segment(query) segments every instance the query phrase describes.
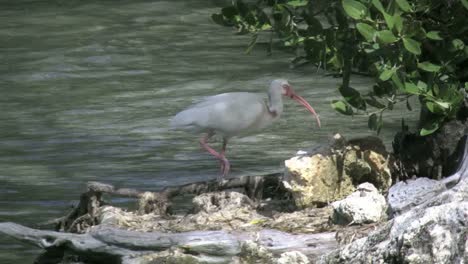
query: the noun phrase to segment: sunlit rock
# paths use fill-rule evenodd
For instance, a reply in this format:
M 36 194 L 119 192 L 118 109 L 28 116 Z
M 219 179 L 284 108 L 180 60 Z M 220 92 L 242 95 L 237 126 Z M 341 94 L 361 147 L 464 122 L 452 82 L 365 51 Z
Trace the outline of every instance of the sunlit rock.
M 298 251 L 289 251 L 291 252 L 286 252 L 281 254 L 279 259 L 275 262 L 278 264 L 309 264 L 310 262 L 306 255 Z
M 364 183 L 358 186 L 358 190 L 342 200 L 332 203 L 332 207 L 334 208 L 333 219 L 334 223 L 339 224 L 361 224 L 378 222 L 385 219 L 386 217 L 387 204 L 384 196 L 380 194 L 378 190 L 370 183 Z
M 285 161 L 286 170 L 283 180 L 284 187 L 291 192 L 296 205 L 300 208 L 312 206 L 321 206 L 342 199 L 353 192 L 356 186 L 364 182 L 370 182 L 383 192 L 387 191 L 391 184 L 391 173 L 388 164 L 388 155 L 382 142 L 378 138 L 372 137 L 357 139 L 347 142 L 340 134 L 334 136 L 333 143 L 325 150 L 310 152 L 300 151 L 301 154 Z
M 331 201 L 337 200 L 342 198 L 354 190 L 351 179 L 345 175 L 339 175 L 336 164 L 336 157 L 318 154 L 311 156 L 297 156 L 285 161 L 286 169 L 285 181 L 284 182 L 285 187 L 291 191 L 296 205 L 301 208 L 307 207 L 313 205 L 324 205 Z

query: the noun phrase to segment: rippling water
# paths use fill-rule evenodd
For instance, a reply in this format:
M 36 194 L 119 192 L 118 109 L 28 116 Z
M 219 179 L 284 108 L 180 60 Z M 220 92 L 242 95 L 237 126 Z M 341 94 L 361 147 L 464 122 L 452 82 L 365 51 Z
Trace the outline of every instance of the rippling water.
M 168 122 L 173 115 L 187 106 L 205 96 L 232 91 L 264 92 L 273 78 L 288 78 L 298 93 L 307 99 L 320 114 L 323 128 L 318 130 L 311 116 L 294 102 L 288 100 L 282 120 L 260 134 L 230 141 L 228 155 L 232 164 L 231 176 L 281 170 L 283 161 L 301 148 L 306 149 L 326 142 L 333 133 L 338 131 L 350 137 L 369 134 L 366 118 L 341 116 L 332 111 L 329 105 L 331 100 L 338 97 L 336 89 L 339 80 L 319 74 L 311 68 L 290 69 L 288 61 L 293 55 L 278 51 L 268 57 L 262 47 L 255 48 L 250 56 L 244 53 L 249 36 L 236 36 L 232 30 L 220 27 L 209 21 L 210 14 L 217 11 L 223 1 L 59 1 L 20 0 L 0 3 L 0 178 L 0 221 L 13 221 L 28 225 L 63 215 L 84 189 L 86 181 L 97 180 L 122 186 L 143 189 L 153 189 L 217 177 L 218 163 L 199 149 L 197 136 L 168 130 Z M 0 259 L 10 263 L 31 263 L 38 250 L 3 237 L 0 240 Z M 383 137 L 387 145 L 391 140 L 391 134 L 398 128 L 403 112 L 395 111 L 386 116 Z M 355 76 L 351 84 L 358 89 L 369 89 L 370 81 Z

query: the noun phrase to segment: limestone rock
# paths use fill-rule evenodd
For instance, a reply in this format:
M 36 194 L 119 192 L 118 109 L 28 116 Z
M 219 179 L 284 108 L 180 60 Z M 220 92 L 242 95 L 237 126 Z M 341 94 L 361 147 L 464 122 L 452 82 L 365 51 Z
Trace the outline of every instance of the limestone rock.
M 369 137 L 361 139 L 357 139 L 347 142 L 338 134 L 334 136 L 335 142 L 331 144 L 329 151 L 303 152 L 299 155 L 285 161 L 286 170 L 283 179 L 283 185 L 291 192 L 296 205 L 300 208 L 312 206 L 322 206 L 334 201 L 342 199 L 353 192 L 358 184 L 365 182 L 370 182 L 383 192 L 387 191 L 391 184 L 391 173 L 388 164 L 388 155 L 380 139 L 373 137 Z
M 358 181 L 361 182 L 365 180 L 379 187 L 378 189 L 385 192 L 389 189 L 392 183 L 391 173 L 390 169 L 388 165 L 388 157 L 378 153 L 370 150 L 367 150 L 362 153 L 362 158 L 371 168 L 370 173 L 366 175 L 360 175 L 365 177 Z M 356 178 L 353 175 L 350 176 L 354 179 Z
M 214 193 L 208 193 L 197 196 L 193 200 L 198 209 L 193 209 L 190 214 L 182 215 L 160 215 L 152 213 L 148 214 L 142 214 L 131 211 L 126 211 L 120 208 L 111 206 L 101 206 L 96 215 L 98 222 L 102 225 L 112 226 L 128 230 L 151 232 L 157 231 L 170 232 L 179 232 L 199 230 L 234 230 L 257 231 L 263 228 L 269 228 L 287 232 L 300 233 L 314 233 L 331 230 L 333 227 L 329 220 L 332 213 L 332 207 L 316 208 L 307 208 L 301 211 L 289 212 L 280 212 L 276 211 L 272 212 L 258 211 L 256 207 L 252 205 L 248 197 L 243 194 L 235 192 L 218 192 Z
M 334 208 L 333 219 L 334 223 L 341 224 L 361 224 L 378 222 L 386 218 L 387 203 L 385 199 L 373 185 L 369 183 L 363 183 L 358 186 L 358 190 L 342 200 L 332 203 L 332 207 Z
M 286 252 L 281 254 L 279 259 L 277 259 L 276 263 L 279 264 L 309 264 L 310 262 L 306 255 L 298 251 L 289 251 L 291 252 Z
M 240 255 L 238 259 L 235 263 L 248 264 L 254 263 L 259 264 L 307 264 L 311 263 L 308 257 L 304 254 L 298 251 L 289 251 L 282 253 L 279 257 L 274 255 L 270 252 L 266 248 L 261 246 L 253 240 L 248 240 L 242 243 L 241 251 Z
M 427 178 L 416 178 L 415 180 L 401 181 L 392 186 L 389 190 L 388 197 L 388 201 L 390 209 L 392 214 L 399 214 L 406 211 L 416 205 L 418 205 L 427 200 L 446 190 L 446 185 L 442 182 L 438 181 Z
M 412 264 L 421 263 L 467 263 L 468 259 L 467 241 L 468 227 L 468 178 L 463 178 L 455 187 L 427 200 L 421 204 L 402 214 L 395 217 L 378 230 L 373 232 L 367 237 L 359 239 L 328 254 L 321 257 L 318 263 L 408 263 Z
M 258 213 L 255 209 L 254 203 L 244 194 L 232 191 L 223 191 L 221 192 L 206 193 L 195 197 L 192 201 L 194 205 L 194 214 L 188 215 L 180 220 L 178 226 L 180 231 L 198 230 L 202 229 L 207 230 L 230 229 L 254 229 L 260 223 L 268 221 L 268 218 Z
M 340 175 L 337 166 L 336 157 L 318 154 L 312 156 L 294 157 L 284 162 L 287 169 L 284 182 L 287 189 L 291 190 L 296 205 L 300 208 L 307 207 L 313 205 L 323 205 L 329 202 L 343 198 L 354 190 L 351 179 L 345 175 Z
M 251 240 L 248 240 L 243 243 L 242 242 L 241 248 L 240 259 L 236 262 L 244 264 L 252 263 L 265 264 L 269 264 L 274 262 L 274 258 L 273 254 L 266 249 L 266 248 Z

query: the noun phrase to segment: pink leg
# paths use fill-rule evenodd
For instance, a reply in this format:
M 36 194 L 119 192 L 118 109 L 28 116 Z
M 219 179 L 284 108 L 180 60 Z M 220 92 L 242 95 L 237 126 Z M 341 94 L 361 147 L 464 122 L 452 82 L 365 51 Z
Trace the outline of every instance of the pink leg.
M 224 178 L 226 176 L 230 169 L 230 163 L 225 156 L 226 149 L 227 145 L 227 139 L 225 138 L 223 138 L 223 144 L 222 149 L 220 154 L 222 158 L 221 170 L 223 174 Z
M 208 145 L 208 139 L 212 137 L 215 134 L 211 133 L 208 133 L 200 139 L 200 143 L 201 147 L 220 160 L 221 163 L 222 177 L 226 177 L 229 171 L 230 167 L 229 161 L 225 158 L 225 154 L 224 156 L 227 140 L 223 140 L 223 146 L 221 154 L 216 151 Z

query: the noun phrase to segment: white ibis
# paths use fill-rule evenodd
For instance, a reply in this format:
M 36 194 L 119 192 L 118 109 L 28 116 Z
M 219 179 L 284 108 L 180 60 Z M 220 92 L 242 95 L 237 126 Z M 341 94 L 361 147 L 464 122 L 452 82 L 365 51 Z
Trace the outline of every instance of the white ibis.
M 200 140 L 200 146 L 221 161 L 221 166 L 222 176 L 225 177 L 228 173 L 230 169 L 230 164 L 228 160 L 225 156 L 226 146 L 229 139 L 234 136 L 242 136 L 262 129 L 268 126 L 278 119 L 283 111 L 283 105 L 282 96 L 286 96 L 297 101 L 301 104 L 314 115 L 319 127 L 320 127 L 320 120 L 315 111 L 306 100 L 295 93 L 287 80 L 278 79 L 271 82 L 268 92 L 268 99 L 266 100 L 263 94 L 243 92 L 224 93 L 206 98 L 202 101 L 178 113 L 171 121 L 171 128 L 196 133 L 205 133 Z M 218 152 L 208 145 L 208 140 L 215 134 L 221 135 L 223 139 L 222 150 Z

